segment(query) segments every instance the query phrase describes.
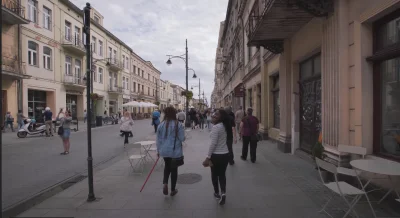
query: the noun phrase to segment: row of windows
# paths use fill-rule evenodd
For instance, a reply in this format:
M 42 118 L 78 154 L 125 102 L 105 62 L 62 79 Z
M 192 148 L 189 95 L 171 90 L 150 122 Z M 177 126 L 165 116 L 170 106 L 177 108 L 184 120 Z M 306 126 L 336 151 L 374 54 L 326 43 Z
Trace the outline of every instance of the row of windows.
M 143 69 L 142 71 L 138 66 L 137 68 L 134 64 L 133 66 L 133 73 L 137 75 L 143 77 L 141 78 L 145 78 L 145 74 Z M 158 82 L 157 81 L 156 77 L 152 76 L 148 73 L 147 76 L 147 80 L 152 81 L 154 83 Z
M 39 62 L 38 58 L 39 54 L 39 45 L 36 43 L 32 41 L 28 41 L 28 64 L 30 65 L 39 67 Z M 52 49 L 46 46 L 43 46 L 42 48 L 43 56 L 43 66 L 45 69 L 52 70 Z
M 39 13 L 38 6 L 38 2 L 34 0 L 28 0 L 28 11 L 27 9 L 28 15 L 28 19 L 33 22 L 37 24 L 39 24 L 39 18 L 38 20 Z M 42 14 L 42 22 L 43 28 L 44 28 L 51 31 L 52 29 L 52 10 L 44 6 L 41 12 Z

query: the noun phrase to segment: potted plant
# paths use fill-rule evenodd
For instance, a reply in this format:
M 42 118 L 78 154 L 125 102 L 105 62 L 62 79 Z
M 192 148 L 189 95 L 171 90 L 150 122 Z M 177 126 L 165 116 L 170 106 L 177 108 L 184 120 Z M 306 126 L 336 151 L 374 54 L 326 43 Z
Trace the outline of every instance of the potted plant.
M 325 153 L 324 155 L 325 150 L 323 145 L 322 142 L 322 130 L 319 135 L 318 141 L 312 146 L 311 150 L 312 156 L 315 162 L 316 157 L 317 158 L 324 160 L 326 157 Z M 324 180 L 325 181 L 326 181 L 328 176 L 328 172 L 323 169 L 319 169 L 321 170 L 321 174 Z M 315 169 L 319 170 L 318 169 L 318 166 L 316 164 Z

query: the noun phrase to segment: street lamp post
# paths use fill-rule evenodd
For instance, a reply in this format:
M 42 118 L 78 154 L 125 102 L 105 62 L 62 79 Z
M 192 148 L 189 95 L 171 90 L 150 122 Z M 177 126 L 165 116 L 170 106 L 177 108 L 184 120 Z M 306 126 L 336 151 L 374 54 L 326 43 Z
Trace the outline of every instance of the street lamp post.
M 186 40 L 186 49 L 185 57 L 182 57 L 185 55 L 175 56 L 171 55 L 167 55 L 169 58 L 166 63 L 168 64 L 166 65 L 171 65 L 172 63 L 171 59 L 176 58 L 177 58 L 181 59 L 185 61 L 186 79 L 186 94 L 189 90 L 188 85 L 188 73 L 189 69 L 188 64 L 188 53 L 187 38 Z M 189 107 L 189 101 L 187 99 L 187 95 L 186 98 L 186 114 L 188 113 Z M 186 121 L 185 125 L 186 127 L 190 127 L 190 122 L 187 118 Z M 194 74 L 193 78 L 195 78 L 196 75 Z
M 89 3 L 86 3 L 86 7 L 84 9 L 84 31 L 86 35 L 86 57 L 87 65 L 86 74 L 87 78 L 86 82 L 87 86 L 86 88 L 87 98 L 87 110 L 88 114 L 87 119 L 87 131 L 88 153 L 88 159 L 87 157 L 88 165 L 88 178 L 89 192 L 87 200 L 89 203 L 96 200 L 94 193 L 93 180 L 93 162 L 92 153 L 91 130 L 91 123 L 92 119 L 91 112 L 92 114 L 91 101 L 91 97 L 90 93 L 91 89 L 91 62 L 90 29 L 90 13 L 91 7 Z

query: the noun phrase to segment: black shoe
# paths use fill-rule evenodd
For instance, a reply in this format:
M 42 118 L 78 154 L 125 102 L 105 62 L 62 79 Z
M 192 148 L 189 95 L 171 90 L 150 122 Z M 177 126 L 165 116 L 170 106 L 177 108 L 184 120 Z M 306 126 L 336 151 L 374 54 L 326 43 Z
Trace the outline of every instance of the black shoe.
M 222 194 L 220 199 L 219 202 L 220 205 L 224 205 L 226 200 L 226 195 L 224 194 Z
M 246 157 L 245 159 L 242 155 L 241 158 L 240 156 L 241 160 L 246 161 Z
M 164 195 L 168 195 L 168 185 L 166 184 L 164 184 L 163 189 L 163 193 Z
M 230 166 L 231 165 L 234 165 L 236 163 L 234 162 L 236 161 L 233 160 L 229 161 Z
M 178 192 L 178 190 L 176 189 L 172 191 L 171 191 L 170 195 L 171 197 L 175 196 Z
M 221 198 L 220 194 L 218 193 L 214 193 L 214 197 L 218 200 L 222 199 Z
M 257 161 L 254 159 L 250 161 L 253 163 L 255 163 Z

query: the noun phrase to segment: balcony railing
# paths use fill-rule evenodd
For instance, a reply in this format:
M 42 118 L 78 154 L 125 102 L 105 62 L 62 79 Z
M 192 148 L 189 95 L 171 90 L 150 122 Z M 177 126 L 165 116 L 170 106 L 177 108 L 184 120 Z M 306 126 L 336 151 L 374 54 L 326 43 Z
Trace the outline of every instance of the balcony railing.
M 84 45 L 82 40 L 80 36 L 77 35 L 73 36 L 70 34 L 65 34 L 62 41 L 62 45 L 67 46 L 69 46 L 73 48 L 74 50 L 79 51 L 80 54 L 84 55 L 86 51 L 85 45 Z
M 107 63 L 109 67 L 116 68 L 119 70 L 124 69 L 124 67 L 122 63 L 122 62 L 115 58 L 107 58 Z
M 257 0 L 254 4 L 252 10 L 251 10 L 249 18 L 246 24 L 245 28 L 247 35 L 251 38 L 259 23 L 266 11 L 271 7 L 275 0 Z M 260 1 L 260 5 L 258 2 Z
M 2 0 L 2 7 L 4 7 L 21 17 L 25 19 L 25 7 L 20 4 L 19 1 L 15 0 Z
M 20 62 L 17 57 L 13 57 L 15 58 L 9 57 L 3 54 L 2 57 L 1 61 L 1 65 L 3 72 L 7 72 L 12 74 L 21 75 L 21 76 L 26 75 L 26 68 L 25 64 L 20 64 Z
M 75 85 L 84 86 L 86 85 L 82 78 L 80 76 L 71 74 L 65 74 L 64 77 L 64 83 L 69 84 Z
M 122 93 L 123 92 L 123 88 L 121 87 L 113 86 L 109 86 L 109 92 L 113 92 Z

